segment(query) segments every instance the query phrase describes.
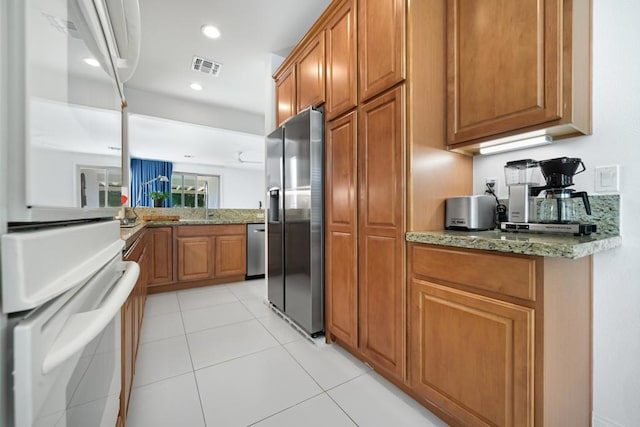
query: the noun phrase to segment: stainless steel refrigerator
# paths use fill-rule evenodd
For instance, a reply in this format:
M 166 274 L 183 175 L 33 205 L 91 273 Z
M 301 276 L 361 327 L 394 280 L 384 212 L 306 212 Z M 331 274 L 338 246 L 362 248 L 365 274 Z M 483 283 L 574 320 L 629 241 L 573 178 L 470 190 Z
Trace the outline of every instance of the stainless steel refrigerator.
M 268 265 L 267 269 L 268 297 L 270 302 L 311 336 L 317 336 L 324 331 L 324 249 L 323 203 L 324 199 L 323 184 L 324 147 L 323 134 L 323 113 L 310 108 L 291 118 L 266 138 L 266 185 L 269 198 L 268 217 Z

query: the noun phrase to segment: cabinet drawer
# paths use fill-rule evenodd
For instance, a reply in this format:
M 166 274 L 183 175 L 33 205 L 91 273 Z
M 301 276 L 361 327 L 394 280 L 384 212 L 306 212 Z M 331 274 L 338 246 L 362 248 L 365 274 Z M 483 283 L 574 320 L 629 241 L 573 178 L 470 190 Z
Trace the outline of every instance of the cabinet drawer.
M 455 283 L 504 295 L 535 301 L 536 279 L 536 258 L 488 254 L 476 252 L 452 250 L 420 245 L 412 245 L 411 253 L 412 261 L 412 273 L 439 280 Z
M 177 227 L 177 235 L 180 237 L 218 235 L 232 235 L 245 234 L 246 225 L 242 224 L 240 225 L 185 225 Z

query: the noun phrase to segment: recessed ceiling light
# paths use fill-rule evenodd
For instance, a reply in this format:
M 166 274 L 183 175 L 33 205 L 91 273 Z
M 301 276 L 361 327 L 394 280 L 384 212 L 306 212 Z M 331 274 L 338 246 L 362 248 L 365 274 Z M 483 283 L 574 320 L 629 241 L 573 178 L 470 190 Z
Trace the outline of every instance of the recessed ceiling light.
M 93 67 L 99 67 L 100 65 L 99 61 L 93 58 L 85 58 L 84 61 L 87 65 L 89 65 Z
M 190 86 L 190 88 L 196 91 L 200 91 L 203 90 L 203 86 L 197 83 L 192 83 Z
M 192 158 L 195 156 L 191 155 L 187 154 L 188 155 L 184 155 L 184 158 Z
M 214 39 L 215 39 L 219 38 L 221 34 L 219 29 L 216 27 L 212 25 L 202 25 L 201 30 L 202 34 L 209 38 Z

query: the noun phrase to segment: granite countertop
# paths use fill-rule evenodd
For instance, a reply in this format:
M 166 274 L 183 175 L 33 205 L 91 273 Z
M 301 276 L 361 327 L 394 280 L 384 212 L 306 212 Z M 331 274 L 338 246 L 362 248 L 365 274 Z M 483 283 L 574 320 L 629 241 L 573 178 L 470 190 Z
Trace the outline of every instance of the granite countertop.
M 406 241 L 411 242 L 475 249 L 496 251 L 537 256 L 558 257 L 574 259 L 579 258 L 621 246 L 622 240 L 621 235 L 599 234 L 578 237 L 570 235 L 501 232 L 497 230 L 476 232 L 441 230 L 443 231 L 410 232 L 406 233 Z
M 263 223 L 265 219 L 255 218 L 213 218 L 211 219 L 183 219 L 175 221 L 139 221 L 132 227 L 121 227 L 120 231 L 121 239 L 125 241 L 125 250 L 127 250 L 135 241 L 143 230 L 143 229 L 148 227 L 171 226 L 183 226 L 187 225 L 191 226 L 204 225 L 240 225 L 252 223 Z

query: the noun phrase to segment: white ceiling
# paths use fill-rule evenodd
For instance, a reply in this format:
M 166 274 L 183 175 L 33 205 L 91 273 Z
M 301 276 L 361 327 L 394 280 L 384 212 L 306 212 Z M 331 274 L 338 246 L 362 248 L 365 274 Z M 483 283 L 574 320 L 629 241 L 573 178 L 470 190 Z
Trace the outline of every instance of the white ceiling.
M 274 53 L 286 54 L 302 37 L 328 5 L 330 0 L 140 0 L 142 36 L 140 60 L 137 70 L 127 86 L 135 88 L 256 113 L 264 115 L 265 103 L 265 79 L 269 54 Z M 190 66 L 194 54 L 223 64 L 219 77 L 213 77 L 191 70 Z M 213 24 L 221 30 L 221 37 L 215 41 L 201 35 L 200 27 L 206 24 Z M 204 88 L 201 92 L 194 91 L 188 86 L 194 82 L 200 83 Z

